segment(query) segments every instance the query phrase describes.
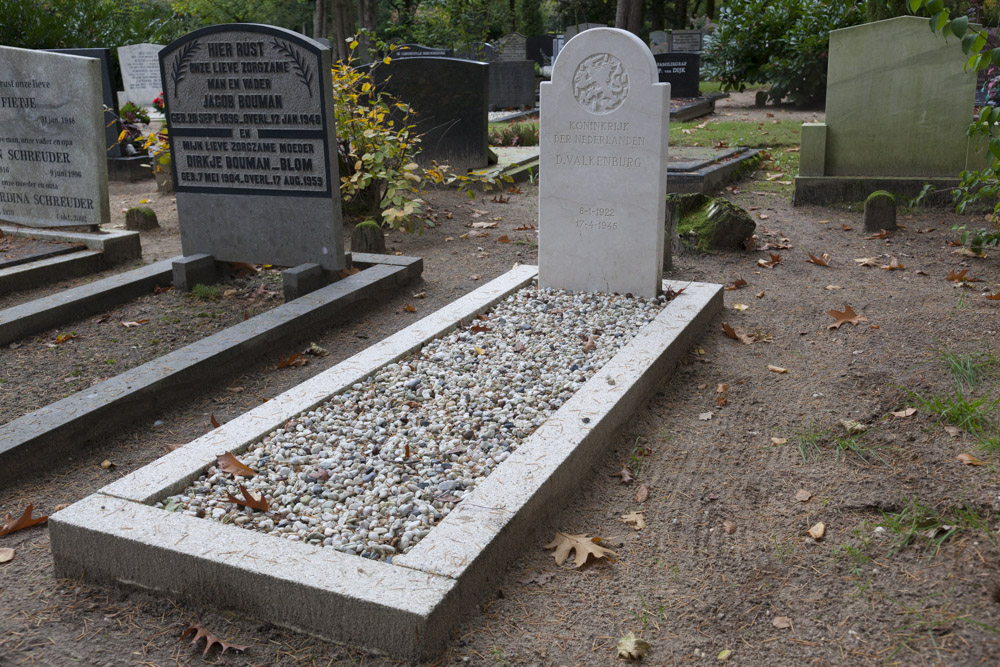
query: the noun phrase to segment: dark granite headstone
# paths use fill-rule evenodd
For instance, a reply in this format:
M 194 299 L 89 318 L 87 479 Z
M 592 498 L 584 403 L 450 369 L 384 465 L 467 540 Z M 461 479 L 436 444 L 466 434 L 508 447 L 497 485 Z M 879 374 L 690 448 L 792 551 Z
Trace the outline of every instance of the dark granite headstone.
M 489 63 L 489 110 L 534 108 L 535 100 L 534 71 L 534 62 L 527 60 L 519 61 L 498 61 Z
M 393 58 L 389 65 L 380 65 L 372 71 L 377 87 L 411 106 L 417 114 L 415 121 L 417 132 L 422 135 L 421 148 L 418 163 L 428 166 L 432 160 L 449 165 L 454 173 L 463 174 L 469 170 L 488 166 L 488 124 L 489 64 L 450 58 L 425 58 L 399 59 Z
M 102 95 L 103 105 L 108 108 L 103 115 L 105 130 L 105 146 L 108 150 L 107 156 L 116 158 L 122 156 L 121 148 L 118 140 L 121 128 L 118 118 L 118 106 L 112 83 L 113 81 L 110 68 L 110 49 L 104 48 L 82 48 L 78 49 L 45 49 L 54 52 L 98 59 L 100 63 L 102 80 Z
M 491 62 L 499 60 L 500 58 L 498 49 L 491 44 L 484 42 L 473 42 L 465 45 L 456 50 L 455 57 L 458 58 L 482 62 Z
M 219 260 L 294 266 L 306 263 L 318 264 L 331 271 L 345 267 L 334 121 L 330 50 L 309 38 L 282 28 L 252 24 L 206 26 L 166 46 L 159 54 L 165 96 L 183 254 L 207 253 Z
M 400 44 L 389 55 L 394 59 L 422 58 L 433 57 L 452 57 L 452 50 L 443 48 L 429 47 L 417 44 Z
M 670 36 L 670 53 L 701 53 L 702 47 L 703 32 L 699 30 L 674 30 Z
M 671 84 L 671 98 L 699 97 L 700 66 L 700 55 L 691 53 L 670 53 L 653 55 L 657 65 L 659 81 Z
M 541 35 L 526 38 L 525 45 L 526 55 L 527 59 L 532 60 L 541 66 L 552 65 L 553 47 L 554 36 L 550 35 Z

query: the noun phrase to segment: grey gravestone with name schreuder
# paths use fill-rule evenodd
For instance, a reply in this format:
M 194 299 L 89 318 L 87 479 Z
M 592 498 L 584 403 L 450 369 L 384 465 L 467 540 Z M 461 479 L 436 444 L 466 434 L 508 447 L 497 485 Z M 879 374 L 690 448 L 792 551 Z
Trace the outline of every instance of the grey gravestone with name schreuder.
M 653 55 L 658 68 L 659 82 L 671 83 L 671 93 L 674 98 L 699 97 L 700 69 L 700 55 L 690 53 L 669 53 Z
M 445 58 L 446 57 L 452 57 L 452 50 L 443 48 L 429 47 L 417 44 L 400 44 L 389 55 L 394 59 L 422 58 L 433 57 Z
M 107 182 L 107 165 L 102 118 L 101 69 L 97 59 L 0 46 L 0 219 L 32 227 L 94 226 L 109 222 L 110 217 Z
M 158 53 L 165 47 L 155 44 L 138 44 L 121 47 L 117 49 L 124 90 L 123 98 L 120 102 L 130 101 L 140 106 L 151 107 L 154 99 L 162 92 L 163 88 L 158 61 Z
M 657 81 L 656 64 L 647 46 L 634 34 L 614 28 L 598 28 L 578 34 L 563 47 L 553 68 L 552 81 L 541 83 L 540 156 L 539 169 L 544 175 L 539 184 L 539 285 L 571 290 L 627 293 L 648 298 L 660 293 L 662 276 L 670 86 Z
M 94 58 L 100 61 L 102 85 L 101 89 L 103 104 L 106 108 L 102 113 L 105 129 L 105 143 L 106 153 L 109 158 L 116 158 L 121 157 L 122 153 L 118 138 L 121 131 L 121 127 L 118 117 L 118 106 L 115 97 L 110 65 L 110 49 L 102 48 L 82 48 L 80 49 L 46 49 L 46 51 L 71 55 Z
M 700 53 L 703 49 L 703 34 L 701 30 L 678 30 L 672 32 L 670 36 L 670 53 Z
M 181 237 L 184 255 L 206 253 L 218 260 L 266 263 L 288 267 L 313 262 L 328 270 L 341 270 L 345 263 L 343 244 L 329 50 L 311 39 L 282 28 L 251 24 L 236 24 L 205 27 L 176 40 L 160 52 Z
M 429 167 L 431 161 L 449 165 L 453 173 L 463 174 L 469 170 L 488 166 L 488 130 L 489 64 L 475 61 L 447 58 L 422 58 L 402 59 L 392 58 L 389 65 L 377 64 L 371 73 L 379 89 L 410 105 L 417 114 L 407 122 L 415 123 L 417 133 L 421 135 L 421 152 L 416 159 L 418 163 Z
M 528 59 L 526 49 L 526 37 L 518 33 L 511 33 L 499 38 L 497 46 L 499 53 L 500 60 L 505 61 L 522 61 Z

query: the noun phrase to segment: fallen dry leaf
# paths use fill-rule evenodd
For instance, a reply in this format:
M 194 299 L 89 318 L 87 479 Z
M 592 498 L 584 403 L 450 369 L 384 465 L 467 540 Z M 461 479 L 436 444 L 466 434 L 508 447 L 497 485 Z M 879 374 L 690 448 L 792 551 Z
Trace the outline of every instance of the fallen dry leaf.
M 269 506 L 262 492 L 259 498 L 256 498 L 248 491 L 244 485 L 240 484 L 238 486 L 243 495 L 242 499 L 236 497 L 227 491 L 227 497 L 229 501 L 241 506 L 266 512 L 268 511 Z
M 729 389 L 728 385 L 723 383 L 719 383 L 721 384 L 718 384 L 716 389 L 716 393 L 723 393 Z
M 596 347 L 595 337 L 592 334 L 587 340 L 583 347 L 584 352 L 590 351 Z
M 509 243 L 510 241 L 509 237 L 507 235 L 503 235 L 496 240 L 500 243 Z
M 306 365 L 309 360 L 301 354 L 297 353 L 293 353 L 287 357 L 279 359 L 279 363 L 275 366 L 275 370 L 290 367 L 300 367 Z
M 827 329 L 838 329 L 842 324 L 849 323 L 856 326 L 860 321 L 867 321 L 866 317 L 857 314 L 850 306 L 845 304 L 845 311 L 830 310 L 826 313 L 836 319 L 835 323 L 829 325 Z
M 722 395 L 717 397 L 716 402 L 717 407 L 721 407 L 725 406 L 728 402 L 728 400 L 726 396 Z
M 868 257 L 866 258 L 862 258 L 854 259 L 854 262 L 858 263 L 860 266 L 871 267 L 875 267 L 879 266 L 878 259 L 877 257 Z
M 965 465 L 969 465 L 978 466 L 986 465 L 986 462 L 979 459 L 969 453 L 961 453 L 956 458 Z
M 648 497 L 649 493 L 648 488 L 645 483 L 641 483 L 633 499 L 637 503 L 642 503 L 646 501 Z
M 816 540 L 820 540 L 824 537 L 826 528 L 824 523 L 818 522 L 809 529 L 808 532 L 809 536 Z
M 818 257 L 812 254 L 813 253 L 808 253 L 809 259 L 805 260 L 806 262 L 825 267 L 829 267 L 829 262 L 830 256 L 827 252 Z
M 115 465 L 112 461 L 106 459 L 106 460 L 102 461 L 100 465 L 101 468 L 107 470 L 115 466 Z
M 969 282 L 974 280 L 966 276 L 969 269 L 963 269 L 960 271 L 951 270 L 947 276 L 946 275 L 946 280 L 954 282 Z
M 632 482 L 634 478 L 628 468 L 626 464 L 623 463 L 619 471 L 610 475 L 613 476 L 620 477 L 621 483 L 626 484 Z
M 790 617 L 781 616 L 777 616 L 772 619 L 772 624 L 774 628 L 781 629 L 787 629 L 792 627 L 792 623 Z
M 78 335 L 75 333 L 66 333 L 64 334 L 60 334 L 55 337 L 55 344 L 61 344 L 73 339 L 78 338 Z
M 707 421 L 712 419 L 714 413 L 710 412 L 706 412 L 704 413 L 700 413 L 699 416 L 699 420 L 703 421 Z
M 741 329 L 736 329 L 725 322 L 721 322 L 722 328 L 726 335 L 733 339 L 749 345 L 754 342 L 753 338 L 748 335 Z
M 195 635 L 189 644 L 194 645 L 204 638 L 206 642 L 205 648 L 202 655 L 206 656 L 213 646 L 218 645 L 220 649 L 219 653 L 220 655 L 231 649 L 235 652 L 242 652 L 246 650 L 247 645 L 240 646 L 225 641 L 210 632 L 200 624 L 195 624 L 183 631 L 179 639 L 181 642 L 190 635 Z
M 220 427 L 220 423 L 217 419 L 214 414 L 210 414 L 210 422 L 213 428 L 218 428 Z
M 561 565 L 568 557 L 571 551 L 575 551 L 574 567 L 579 568 L 583 566 L 591 554 L 597 559 L 606 557 L 613 561 L 617 554 L 611 550 L 598 545 L 602 538 L 596 537 L 592 538 L 584 534 L 569 534 L 557 531 L 554 540 L 545 546 L 544 549 L 555 549 L 554 556 L 557 565 Z
M 826 290 L 831 290 L 829 291 L 844 289 L 840 286 L 836 285 L 829 285 L 824 288 Z
M 737 525 L 732 521 L 728 519 L 724 521 L 722 526 L 724 531 L 728 534 L 732 534 L 736 531 Z
M 637 637 L 631 632 L 617 640 L 617 656 L 631 660 L 637 660 L 641 659 L 647 654 L 651 647 L 649 643 Z
M 416 312 L 417 308 L 412 305 L 408 303 L 403 306 L 403 311 L 412 313 Z
M 768 370 L 779 374 L 783 374 L 788 372 L 786 368 L 780 367 L 774 365 L 768 364 L 767 367 Z
M 782 263 L 782 259 L 779 254 L 769 253 L 770 257 L 770 260 L 758 259 L 758 265 L 768 268 L 773 268 L 778 264 Z
M 887 238 L 890 234 L 890 230 L 882 230 L 881 232 L 865 237 L 865 240 L 874 240 Z
M 957 427 L 953 426 L 946 426 L 945 429 L 946 432 L 953 437 L 958 437 L 961 433 L 961 429 Z
M 734 281 L 725 285 L 726 289 L 731 291 L 736 290 L 747 285 L 748 284 L 743 278 L 739 278 Z
M 15 552 L 13 548 L 8 548 L 0 548 L 0 563 L 5 563 L 10 561 L 14 558 Z
M 854 228 L 842 222 L 841 227 L 843 231 L 850 231 Z
M 813 494 L 807 490 L 801 489 L 797 491 L 794 497 L 797 501 L 802 502 L 808 502 L 812 498 Z
M 868 430 L 868 426 L 856 420 L 850 419 L 843 419 L 839 422 L 848 435 L 855 435 L 863 433 Z
M 733 309 L 739 311 L 744 311 L 750 309 L 748 308 L 750 307 L 745 304 L 737 303 L 738 304 L 734 304 Z
M 770 439 L 773 444 L 777 446 L 782 446 L 788 443 L 788 438 L 771 437 Z
M 46 522 L 49 516 L 43 516 L 35 518 L 31 517 L 33 510 L 33 504 L 29 504 L 20 518 L 14 520 L 11 514 L 7 513 L 4 521 L 0 528 L 0 536 L 4 536 L 14 532 Z
M 769 219 L 769 215 L 767 214 L 762 213 L 758 214 L 758 216 L 761 220 L 765 220 Z
M 641 530 L 645 528 L 646 524 L 642 512 L 630 512 L 620 517 L 621 521 L 632 524 L 635 530 Z
M 759 299 L 763 298 L 765 295 L 765 291 L 762 291 L 758 293 L 754 296 Z
M 138 327 L 145 323 L 149 321 L 148 319 L 141 319 L 134 321 L 120 321 L 121 325 L 126 328 L 131 328 Z
M 1000 300 L 1000 292 L 998 292 L 998 293 L 986 295 L 985 298 L 989 300 Z
M 918 411 L 914 408 L 908 408 L 898 411 L 892 411 L 891 413 L 894 417 L 901 418 L 909 417 Z
M 888 265 L 883 266 L 879 267 L 885 270 L 905 270 L 905 265 L 901 264 L 896 257 L 890 255 L 890 260 Z
M 236 476 L 252 477 L 258 474 L 256 471 L 242 463 L 232 452 L 227 451 L 223 454 L 217 456 L 217 464 L 220 470 L 226 473 Z

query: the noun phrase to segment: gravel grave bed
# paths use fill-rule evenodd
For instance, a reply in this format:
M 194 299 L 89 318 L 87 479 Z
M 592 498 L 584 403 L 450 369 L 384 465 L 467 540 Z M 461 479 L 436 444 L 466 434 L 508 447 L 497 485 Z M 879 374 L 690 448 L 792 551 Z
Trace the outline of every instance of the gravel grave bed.
M 519 290 L 469 327 L 434 340 L 404 360 L 386 366 L 313 410 L 297 416 L 240 454 L 240 460 L 259 474 L 235 478 L 213 465 L 187 489 L 155 506 L 378 560 L 386 560 L 413 547 L 526 438 L 581 387 L 665 307 L 669 296 L 646 299 L 615 295 L 574 293 L 530 286 Z M 239 484 L 270 506 L 266 512 L 240 507 L 229 496 L 244 499 Z

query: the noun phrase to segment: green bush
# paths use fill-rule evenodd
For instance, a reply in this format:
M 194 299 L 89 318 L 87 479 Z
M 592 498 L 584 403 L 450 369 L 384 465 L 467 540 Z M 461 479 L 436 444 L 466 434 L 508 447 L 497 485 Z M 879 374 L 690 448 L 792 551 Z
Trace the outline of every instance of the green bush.
M 830 30 L 857 24 L 863 19 L 861 13 L 854 4 L 835 2 L 828 4 L 811 0 L 734 0 L 721 9 L 716 30 L 712 33 L 704 56 L 706 73 L 722 83 L 723 90 L 745 90 L 748 85 L 769 85 L 768 100 L 776 103 L 787 99 L 799 106 L 823 100 L 825 96 L 829 37 Z

